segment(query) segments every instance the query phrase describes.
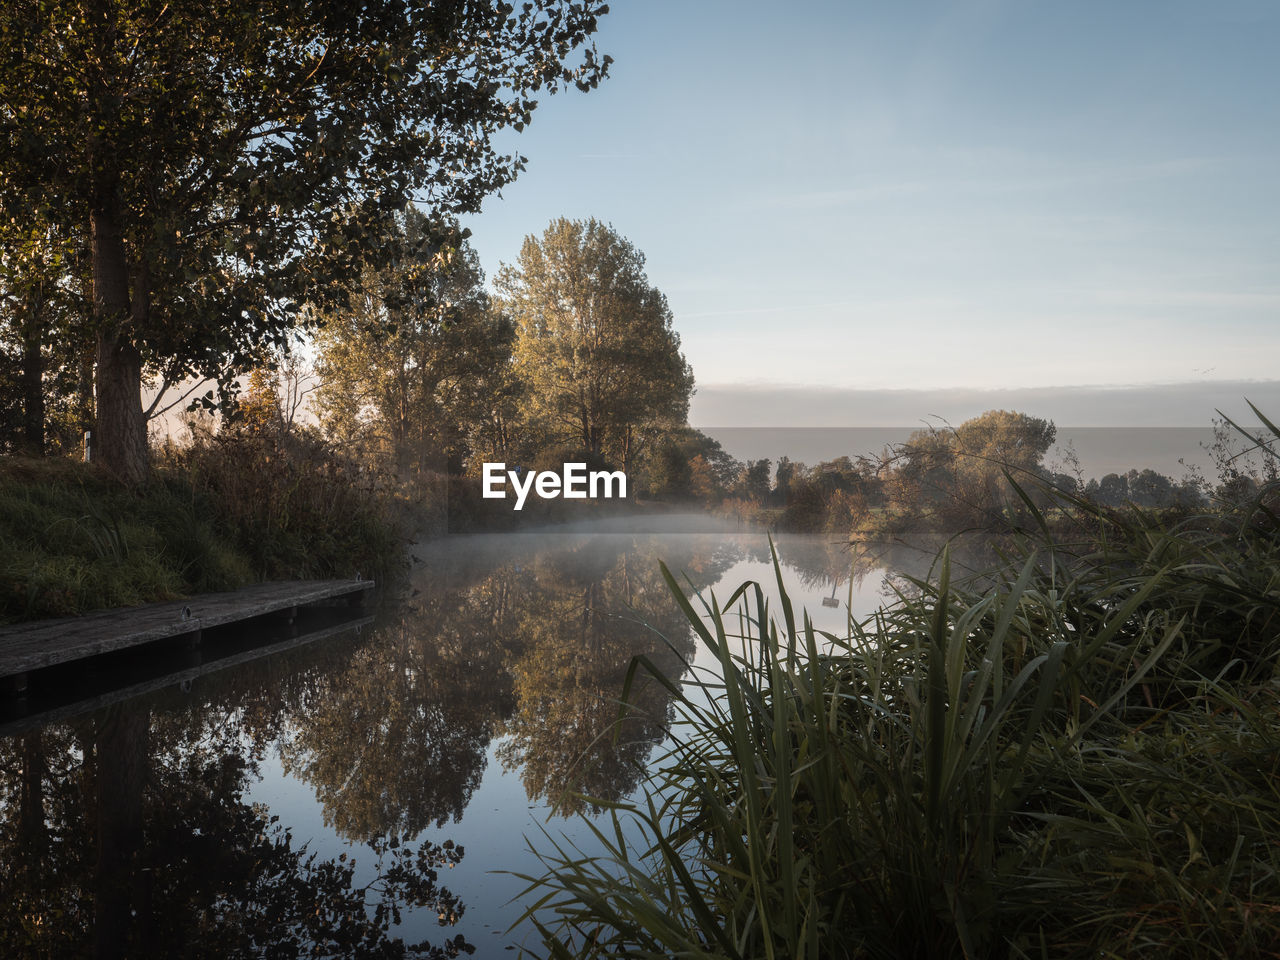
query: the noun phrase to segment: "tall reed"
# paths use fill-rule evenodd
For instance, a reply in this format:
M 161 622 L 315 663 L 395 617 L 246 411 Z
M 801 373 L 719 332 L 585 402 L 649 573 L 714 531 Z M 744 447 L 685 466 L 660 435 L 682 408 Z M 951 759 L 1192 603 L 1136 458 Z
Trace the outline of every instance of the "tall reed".
M 1048 531 L 978 580 L 953 581 L 948 554 L 919 588 L 838 636 L 818 631 L 787 595 L 775 554 L 777 607 L 758 583 L 744 584 L 725 601 L 689 599 L 666 568 L 667 583 L 718 669 L 678 683 L 642 660 L 633 665 L 669 686 L 679 715 L 639 801 L 612 805 L 604 825 L 591 823 L 595 853 L 551 837 L 539 850 L 546 872 L 528 878 L 527 911 L 552 957 L 1274 957 L 1280 943 L 1280 737 L 1276 665 L 1280 556 L 1265 484 L 1250 507 L 1161 525 L 1142 515 L 1103 514 L 1087 504 L 1070 505 L 1095 532 L 1087 550 L 1067 555 Z

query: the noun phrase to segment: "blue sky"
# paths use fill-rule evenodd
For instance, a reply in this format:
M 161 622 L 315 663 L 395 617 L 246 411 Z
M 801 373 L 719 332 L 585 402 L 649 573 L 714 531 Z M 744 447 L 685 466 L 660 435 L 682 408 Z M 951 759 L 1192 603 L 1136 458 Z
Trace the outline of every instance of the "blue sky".
M 611 77 L 597 91 L 546 98 L 525 133 L 504 140 L 529 158 L 527 173 L 466 222 L 489 275 L 517 255 L 522 238 L 560 215 L 608 220 L 647 255 L 650 281 L 667 295 L 700 387 L 789 384 L 859 390 L 1045 387 L 1276 379 L 1280 348 L 1280 2 L 1177 0 L 737 3 L 718 0 L 619 0 L 602 22 L 597 45 L 615 58 Z

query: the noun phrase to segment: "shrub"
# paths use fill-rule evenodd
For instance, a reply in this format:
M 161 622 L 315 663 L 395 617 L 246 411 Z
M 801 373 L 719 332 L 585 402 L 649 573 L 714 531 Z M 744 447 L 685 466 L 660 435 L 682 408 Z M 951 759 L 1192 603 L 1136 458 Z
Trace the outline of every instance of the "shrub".
M 253 576 L 260 579 L 363 576 L 384 579 L 402 564 L 403 552 L 391 488 L 373 472 L 343 458 L 324 441 L 302 432 L 281 436 L 243 434 L 197 438 L 190 447 L 168 450 L 161 472 L 189 485 L 196 495 L 213 503 L 224 536 L 248 557 Z

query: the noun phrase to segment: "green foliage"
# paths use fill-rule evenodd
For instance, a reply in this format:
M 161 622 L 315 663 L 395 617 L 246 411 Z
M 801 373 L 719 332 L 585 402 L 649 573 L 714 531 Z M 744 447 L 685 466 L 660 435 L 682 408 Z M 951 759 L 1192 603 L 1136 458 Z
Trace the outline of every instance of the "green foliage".
M 516 265 L 503 265 L 496 282 L 504 308 L 517 323 L 516 371 L 527 388 L 527 419 L 543 443 L 570 443 L 598 453 L 629 471 L 655 431 L 684 424 L 694 377 L 682 354 L 665 297 L 647 282 L 642 253 L 610 227 L 595 220 L 572 221 L 561 218 L 552 222 L 540 238 L 527 236 Z
M 88 342 L 84 328 L 85 305 L 74 286 L 77 246 L 49 229 L 34 227 L 6 231 L 0 226 L 0 335 L 0 452 L 32 455 L 76 449 L 86 422 L 83 369 Z
M 821 487 L 807 477 L 793 477 L 788 485 L 780 492 L 784 501 L 784 510 L 779 522 L 779 529 L 786 531 L 804 532 L 821 531 L 827 526 L 830 498 L 826 497 Z M 834 506 L 838 507 L 843 504 L 843 500 Z
M 317 337 L 318 411 L 324 430 L 347 448 L 402 478 L 427 473 L 458 472 L 474 448 L 501 453 L 507 438 L 503 428 L 518 390 L 510 371 L 514 326 L 490 307 L 476 253 L 464 242 L 458 249 L 439 247 L 440 226 L 410 207 L 384 242 L 394 253 L 393 265 L 368 271 L 352 289 L 349 308 L 328 313 Z
M 668 439 L 663 439 L 650 454 L 648 470 L 648 492 L 651 497 L 670 499 L 689 499 L 693 494 L 693 485 L 694 477 L 692 463 L 677 444 Z
M 1053 423 L 1019 413 L 994 409 L 948 430 L 917 430 L 895 454 L 882 479 L 887 509 L 867 535 L 889 534 L 906 529 L 914 531 L 933 530 L 953 532 L 971 528 L 989 528 L 1003 526 L 1022 506 L 1010 493 L 1003 479 L 1004 470 L 1031 476 L 1043 475 L 1042 461 L 1057 435 Z
M 608 5 L 572 0 L 469 4 L 371 0 L 297 4 L 266 0 L 213 0 L 196 4 L 138 0 L 87 7 L 71 0 L 13 0 L 0 6 L 0 240 L 42 222 L 83 238 L 90 253 L 94 332 L 97 336 L 98 432 L 102 456 L 120 476 L 135 482 L 145 478 L 145 432 L 137 391 L 143 367 L 173 383 L 193 374 L 228 380 L 286 344 L 291 331 L 309 321 L 300 304 L 344 297 L 345 283 L 391 256 L 378 243 L 398 211 L 417 196 L 441 214 L 476 211 L 482 198 L 510 182 L 524 166 L 523 157 L 499 152 L 492 141 L 497 130 L 528 124 L 539 96 L 572 85 L 588 91 L 606 75 L 610 58 L 598 58 L 590 39 Z
M 649 496 L 661 499 L 691 499 L 707 503 L 721 499 L 733 486 L 741 471 L 741 465 L 714 439 L 687 424 L 658 431 L 640 458 L 641 482 L 647 487 Z
M 199 442 L 183 452 L 171 451 L 150 482 L 132 491 L 93 466 L 64 460 L 0 459 L 0 619 L 13 620 L 76 614 L 92 609 L 135 605 L 200 592 L 232 589 L 254 580 L 356 575 L 385 579 L 399 568 L 402 546 L 385 496 L 317 441 L 297 439 L 288 454 L 273 441 L 258 437 Z
M 742 473 L 742 486 L 744 495 L 758 501 L 764 501 L 768 496 L 770 488 L 770 471 L 771 463 L 769 459 L 748 460 Z
M 1177 483 L 1149 468 L 1140 471 L 1133 469 L 1124 474 L 1110 473 L 1098 479 L 1091 479 L 1084 488 L 1084 493 L 1091 500 L 1106 507 L 1120 507 L 1128 503 L 1146 507 L 1192 506 L 1200 504 L 1203 498 L 1200 490 L 1192 481 Z
M 402 566 L 403 545 L 389 488 L 321 440 L 302 431 L 288 436 L 226 434 L 197 440 L 190 446 L 168 452 L 166 466 L 188 482 L 197 495 L 215 505 L 219 526 L 225 537 L 247 558 L 254 579 L 326 577 L 387 579 Z
M 167 481 L 158 481 L 142 495 L 132 495 L 98 470 L 66 461 L 5 460 L 0 468 L 0 556 L 0 616 L 6 620 L 73 614 L 96 608 L 131 605 L 176 597 L 192 590 L 229 588 L 247 580 L 249 573 L 244 557 L 217 536 L 209 504 L 182 495 Z
M 530 915 L 541 926 L 550 956 L 827 957 L 1233 957 L 1262 955 L 1280 941 L 1280 789 L 1280 722 L 1272 700 L 1280 653 L 1280 549 L 1272 483 L 1244 508 L 1163 525 L 1144 512 L 1109 513 L 1078 499 L 1070 505 L 1094 519 L 1084 556 L 1056 541 L 1028 492 L 1012 488 L 1044 533 L 983 577 L 956 582 L 945 550 L 932 577 L 840 637 L 819 632 L 790 604 L 779 572 L 775 607 L 759 584 L 745 583 L 722 605 L 708 597 L 698 610 L 668 573 L 668 583 L 717 668 L 682 685 L 642 659 L 632 669 L 666 684 L 679 707 L 670 743 L 638 802 L 614 804 L 610 823 L 594 832 L 605 853 L 590 856 L 561 843 L 544 850 L 545 875 L 529 879 Z

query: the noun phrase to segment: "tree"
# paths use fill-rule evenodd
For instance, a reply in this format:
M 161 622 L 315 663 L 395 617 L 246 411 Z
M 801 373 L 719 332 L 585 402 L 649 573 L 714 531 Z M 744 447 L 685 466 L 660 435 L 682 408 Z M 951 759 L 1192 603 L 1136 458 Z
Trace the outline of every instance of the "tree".
M 682 499 L 689 497 L 693 491 L 693 464 L 672 437 L 665 437 L 650 454 L 648 468 L 649 496 L 660 498 Z M 700 464 L 703 471 L 708 469 L 704 459 Z
M 896 453 L 884 476 L 884 493 L 890 509 L 885 521 L 890 528 L 925 527 L 947 531 L 1004 523 L 1007 509 L 1019 509 L 1020 501 L 1008 487 L 1003 473 L 1009 470 L 1017 481 L 1024 472 L 1043 476 L 1042 459 L 1054 442 L 1057 430 L 1052 422 L 1016 412 L 993 410 L 966 421 L 953 430 L 917 430 Z
M 690 496 L 707 501 L 720 497 L 737 482 L 742 466 L 713 438 L 687 425 L 682 425 L 659 432 L 643 459 L 642 475 L 647 472 L 647 484 L 650 495 L 657 497 L 681 497 Z
M 717 493 L 723 493 L 723 487 L 718 487 L 714 471 L 706 457 L 701 453 L 697 453 L 689 463 L 689 487 L 691 495 L 705 503 L 710 503 Z
M 684 424 L 694 377 L 682 354 L 666 298 L 647 281 L 643 254 L 611 227 L 593 219 L 553 221 L 540 238 L 526 237 L 517 264 L 500 268 L 496 285 L 517 325 L 516 367 L 528 390 L 530 415 L 553 443 L 572 444 L 592 454 L 603 455 L 630 470 L 652 427 Z
M 499 154 L 491 142 L 495 130 L 527 124 L 540 90 L 595 86 L 608 70 L 587 39 L 608 7 L 583 0 L 461 4 L 408 0 L 322 0 L 306 4 L 269 0 L 208 0 L 199 4 L 144 0 L 10 0 L 0 7 L 0 224 L 50 223 L 89 235 L 93 325 L 96 342 L 97 448 L 106 466 L 130 483 L 147 476 L 147 448 L 139 387 L 146 367 L 168 383 L 196 374 L 227 379 L 262 360 L 264 349 L 282 348 L 301 319 L 299 303 L 325 297 L 333 279 L 349 280 L 386 255 L 373 240 L 414 195 L 438 211 L 467 212 L 523 169 L 523 157 Z
M 773 498 L 777 505 L 786 506 L 789 500 L 793 482 L 804 475 L 804 464 L 797 464 L 784 455 L 778 459 L 775 471 Z
M 1035 472 L 1056 438 L 1056 428 L 1053 422 L 1020 413 L 1002 410 L 992 410 L 963 422 L 954 432 L 955 447 L 961 454 L 987 462 Z
M 66 446 L 76 433 L 82 347 L 85 340 L 74 268 L 80 244 L 56 235 L 51 229 L 29 227 L 20 234 L 11 231 L 0 249 L 0 450 L 15 449 L 39 457 L 52 442 L 54 446 Z
M 410 207 L 384 242 L 394 253 L 394 263 L 379 270 L 368 269 L 350 291 L 349 307 L 329 313 L 316 339 L 319 347 L 317 403 L 323 425 L 332 435 L 386 457 L 401 476 L 451 465 L 456 473 L 468 451 L 468 434 L 484 430 L 509 390 L 513 324 L 491 308 L 476 254 L 464 241 L 456 251 L 437 247 L 441 228 Z
M 1100 482 L 1091 480 L 1085 492 L 1099 503 L 1106 506 L 1117 507 L 1122 506 L 1129 498 L 1128 481 L 1127 476 L 1115 473 L 1109 473 L 1101 478 Z
M 1095 502 L 1102 505 L 1116 508 L 1131 504 L 1141 507 L 1167 507 L 1181 504 L 1188 505 L 1199 503 L 1203 496 L 1194 480 L 1178 483 L 1150 468 L 1141 470 L 1131 469 L 1125 474 L 1110 473 L 1097 480 L 1090 480 L 1085 488 L 1085 495 Z
M 966 504 L 974 516 L 995 516 L 1016 499 L 1004 477 L 1004 471 L 1009 471 L 1015 481 L 1025 485 L 1027 475 L 1044 475 L 1042 461 L 1057 437 L 1054 422 L 1016 412 L 994 409 L 964 422 L 955 430 L 952 445 L 956 452 L 954 496 Z
M 741 482 L 745 496 L 761 504 L 768 498 L 770 488 L 771 461 L 766 458 L 757 460 L 748 460 L 744 466 Z

